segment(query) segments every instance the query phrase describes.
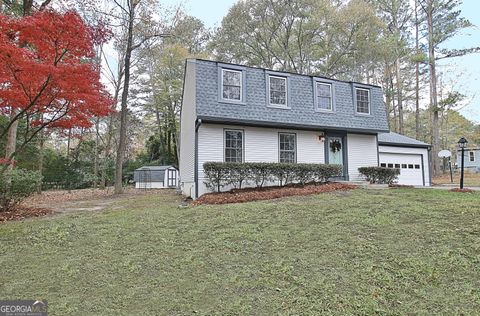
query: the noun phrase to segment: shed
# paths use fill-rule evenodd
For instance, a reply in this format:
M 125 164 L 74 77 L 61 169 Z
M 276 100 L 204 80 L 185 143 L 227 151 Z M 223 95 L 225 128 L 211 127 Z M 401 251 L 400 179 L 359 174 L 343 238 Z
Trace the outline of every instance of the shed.
M 398 183 L 404 185 L 431 186 L 431 172 L 430 145 L 415 139 L 399 134 L 392 132 L 388 133 L 382 133 L 378 134 L 378 141 L 379 163 L 380 167 L 395 168 L 400 169 L 400 174 L 398 178 Z
M 177 187 L 178 179 L 178 171 L 174 166 L 169 165 L 167 166 L 144 166 L 135 170 L 134 173 L 134 177 L 135 187 L 140 189 L 161 188 L 172 188 Z

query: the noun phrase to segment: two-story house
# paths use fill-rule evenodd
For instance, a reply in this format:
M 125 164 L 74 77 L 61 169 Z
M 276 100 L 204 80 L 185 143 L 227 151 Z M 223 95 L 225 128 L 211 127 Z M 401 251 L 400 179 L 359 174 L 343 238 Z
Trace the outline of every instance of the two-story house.
M 400 184 L 430 185 L 429 145 L 389 131 L 382 90 L 379 86 L 330 79 L 197 59 L 188 59 L 186 66 L 181 116 L 180 147 L 180 185 L 184 194 L 196 198 L 208 192 L 204 184 L 203 164 L 208 161 L 243 162 L 277 162 L 343 164 L 343 179 L 350 181 L 362 180 L 357 168 L 365 166 L 382 166 L 401 169 Z

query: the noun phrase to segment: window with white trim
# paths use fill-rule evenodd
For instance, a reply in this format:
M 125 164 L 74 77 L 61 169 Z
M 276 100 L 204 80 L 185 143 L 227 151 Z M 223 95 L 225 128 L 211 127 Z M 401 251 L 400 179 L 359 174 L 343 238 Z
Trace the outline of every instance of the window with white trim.
M 228 69 L 222 69 L 222 98 L 226 100 L 242 101 L 242 72 L 240 71 Z
M 356 112 L 360 114 L 370 114 L 370 91 L 367 89 L 357 88 L 355 89 L 356 97 Z
M 272 76 L 268 76 L 269 80 L 269 105 L 282 106 L 287 107 L 287 78 L 283 77 Z
M 282 163 L 295 163 L 296 161 L 296 134 L 292 133 L 279 133 L 279 162 Z
M 474 162 L 475 160 L 475 155 L 474 151 L 470 151 L 469 154 L 469 160 L 470 162 Z
M 316 92 L 317 98 L 316 102 L 317 110 L 322 110 L 331 111 L 333 110 L 332 101 L 332 85 L 327 83 L 316 82 Z
M 225 162 L 243 162 L 243 130 L 225 130 L 224 159 Z

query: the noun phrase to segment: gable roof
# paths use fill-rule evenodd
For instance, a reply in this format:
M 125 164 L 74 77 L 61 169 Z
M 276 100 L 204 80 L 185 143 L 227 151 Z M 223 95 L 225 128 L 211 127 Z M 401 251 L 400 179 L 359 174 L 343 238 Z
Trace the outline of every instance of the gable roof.
M 135 170 L 136 171 L 144 170 L 159 171 L 163 171 L 169 168 L 175 168 L 171 165 L 168 165 L 164 166 L 143 166 Z
M 387 133 L 379 133 L 378 136 L 378 143 L 382 145 L 402 145 L 406 147 L 421 147 L 426 148 L 430 147 L 430 145 L 421 141 L 397 133 L 391 132 Z

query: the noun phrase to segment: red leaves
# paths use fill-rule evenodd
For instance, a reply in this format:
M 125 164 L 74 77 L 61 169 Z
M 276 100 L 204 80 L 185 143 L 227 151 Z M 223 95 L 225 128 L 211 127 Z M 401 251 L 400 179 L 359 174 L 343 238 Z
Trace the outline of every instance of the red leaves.
M 33 125 L 46 125 L 60 128 L 87 127 L 91 126 L 90 118 L 98 116 L 104 116 L 109 113 L 113 102 L 100 81 L 99 69 L 94 62 L 94 43 L 100 43 L 108 38 L 108 32 L 86 25 L 79 15 L 72 11 L 61 14 L 53 11 L 42 11 L 29 16 L 16 19 L 0 16 L 0 113 L 9 114 L 12 108 L 31 114 L 43 114 L 43 121 L 34 121 Z

